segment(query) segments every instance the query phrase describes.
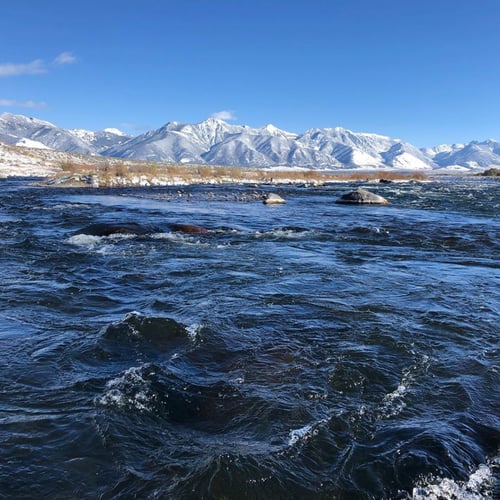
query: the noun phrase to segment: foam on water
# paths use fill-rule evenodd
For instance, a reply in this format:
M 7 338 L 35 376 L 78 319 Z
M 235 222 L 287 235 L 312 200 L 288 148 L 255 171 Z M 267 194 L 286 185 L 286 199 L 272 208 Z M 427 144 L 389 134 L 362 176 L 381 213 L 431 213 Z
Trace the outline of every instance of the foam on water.
M 155 396 L 151 394 L 149 389 L 150 383 L 144 377 L 144 366 L 130 368 L 117 377 L 112 379 L 106 383 L 105 392 L 102 396 L 96 398 L 96 403 L 101 406 L 128 407 L 136 409 L 140 411 L 153 411 Z
M 467 481 L 457 481 L 447 478 L 428 478 L 423 481 L 421 486 L 413 488 L 412 497 L 413 500 L 483 500 L 487 498 L 493 498 L 494 492 L 494 479 L 492 470 L 488 465 L 482 464 L 470 475 Z
M 319 433 L 319 427 L 328 423 L 328 419 L 322 419 L 318 421 L 308 424 L 301 428 L 297 429 L 291 430 L 289 434 L 288 446 L 293 446 L 297 444 L 304 444 Z
M 102 243 L 104 237 L 84 234 L 79 234 L 69 237 L 67 240 L 68 243 L 77 246 L 87 248 L 93 248 L 101 243 Z
M 113 251 L 113 244 L 122 241 L 135 239 L 137 236 L 130 234 L 114 234 L 107 236 L 100 236 L 84 234 L 77 234 L 68 238 L 66 241 L 70 244 L 88 251 L 94 251 L 100 254 L 106 255 Z
M 173 243 L 180 244 L 188 246 L 203 246 L 208 247 L 210 243 L 201 241 L 198 234 L 189 234 L 178 232 L 166 232 L 164 233 L 155 233 L 150 235 L 150 238 L 154 240 L 165 240 Z
M 417 377 L 428 370 L 430 361 L 430 357 L 426 355 L 422 355 L 412 366 L 403 370 L 401 381 L 398 385 L 395 390 L 385 395 L 378 412 L 380 418 L 389 418 L 399 415 L 405 408 L 407 404 L 405 399 L 414 384 L 415 384 Z
M 202 324 L 197 323 L 193 323 L 186 328 L 186 331 L 191 342 L 195 342 L 200 339 L 199 338 L 200 333 L 203 326 Z
M 303 239 L 308 238 L 313 231 L 311 230 L 305 230 L 290 228 L 281 228 L 267 231 L 258 231 L 254 233 L 255 238 L 261 239 L 266 238 L 289 239 Z

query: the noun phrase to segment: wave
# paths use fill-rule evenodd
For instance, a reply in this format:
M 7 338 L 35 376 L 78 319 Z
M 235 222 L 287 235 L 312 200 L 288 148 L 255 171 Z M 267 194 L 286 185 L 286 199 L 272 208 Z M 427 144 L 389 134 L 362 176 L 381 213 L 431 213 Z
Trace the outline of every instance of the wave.
M 193 383 L 182 376 L 165 367 L 152 363 L 147 363 L 126 370 L 106 383 L 104 394 L 95 400 L 97 405 L 131 409 L 149 413 L 165 420 L 202 429 L 206 432 L 220 432 L 226 429 L 233 419 L 238 419 L 241 414 L 238 410 L 241 398 L 238 388 L 231 384 L 221 380 L 205 380 L 201 383 Z
M 254 233 L 255 238 L 260 239 L 267 239 L 267 238 L 280 240 L 299 239 L 308 238 L 311 234 L 316 232 L 315 230 L 298 227 L 284 227 L 280 228 L 272 229 L 270 230 L 258 231 Z
M 298 444 L 304 444 L 309 441 L 312 437 L 317 436 L 319 432 L 319 427 L 328 424 L 329 419 L 321 419 L 321 420 L 308 424 L 298 429 L 291 430 L 289 434 L 288 446 L 294 446 Z
M 487 498 L 494 498 L 495 481 L 494 474 L 494 468 L 500 466 L 500 460 L 499 460 L 490 465 L 482 464 L 475 470 L 471 473 L 466 481 L 458 481 L 447 478 L 437 478 L 433 476 L 428 477 L 420 481 L 420 485 L 413 488 L 412 495 L 412 500 L 483 500 Z

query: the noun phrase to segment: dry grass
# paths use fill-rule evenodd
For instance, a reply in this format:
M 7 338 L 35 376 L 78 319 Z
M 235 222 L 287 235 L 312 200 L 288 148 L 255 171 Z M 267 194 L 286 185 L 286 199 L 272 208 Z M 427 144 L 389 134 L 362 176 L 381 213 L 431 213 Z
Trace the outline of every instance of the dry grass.
M 427 180 L 426 174 L 420 171 L 414 172 L 375 171 L 371 172 L 330 172 L 311 170 L 268 170 L 227 166 L 172 164 L 153 163 L 142 161 L 130 161 L 113 159 L 96 158 L 90 163 L 65 160 L 60 163 L 61 173 L 59 177 L 87 178 L 92 177 L 97 184 L 104 187 L 143 184 L 156 184 L 160 185 L 177 184 L 269 183 L 274 184 L 304 183 L 309 184 L 323 184 L 329 182 L 347 182 L 351 181 L 374 182 L 383 179 L 387 181 L 407 181 L 411 180 L 422 181 Z

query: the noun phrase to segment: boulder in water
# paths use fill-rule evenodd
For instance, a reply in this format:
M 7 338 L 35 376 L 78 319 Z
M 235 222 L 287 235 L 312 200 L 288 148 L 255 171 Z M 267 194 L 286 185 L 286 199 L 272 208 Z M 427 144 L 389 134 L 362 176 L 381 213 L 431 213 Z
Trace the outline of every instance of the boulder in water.
M 342 204 L 389 204 L 388 200 L 381 196 L 361 188 L 355 190 L 345 194 L 340 197 L 336 202 Z
M 116 224 L 108 223 L 99 223 L 91 224 L 79 230 L 76 234 L 84 234 L 94 236 L 108 236 L 116 234 L 120 234 L 141 235 L 159 232 L 159 229 L 154 227 L 150 227 L 133 222 L 118 223 Z
M 263 203 L 266 204 L 272 204 L 270 205 L 279 204 L 283 204 L 287 202 L 282 198 L 282 197 L 275 193 L 270 193 L 264 198 Z
M 209 232 L 206 228 L 199 226 L 190 224 L 178 223 L 173 223 L 169 225 L 170 230 L 176 232 L 196 234 L 205 234 Z

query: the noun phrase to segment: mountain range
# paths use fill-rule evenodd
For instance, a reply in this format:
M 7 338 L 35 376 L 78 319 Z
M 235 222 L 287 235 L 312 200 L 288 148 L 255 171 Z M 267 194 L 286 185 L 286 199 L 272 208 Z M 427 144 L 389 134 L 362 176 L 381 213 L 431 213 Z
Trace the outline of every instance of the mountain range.
M 271 125 L 259 128 L 231 124 L 211 118 L 196 124 L 170 122 L 158 129 L 133 137 L 111 128 L 95 132 L 82 129 L 63 129 L 49 122 L 20 115 L 5 113 L 0 115 L 0 141 L 8 144 L 33 148 L 47 148 L 59 151 L 161 162 L 259 167 L 299 167 L 317 169 L 376 169 L 413 170 L 438 169 L 471 171 L 500 165 L 500 142 L 494 140 L 476 141 L 466 144 L 442 145 L 430 148 L 418 148 L 407 142 L 374 133 L 356 133 L 341 127 L 331 128 L 312 128 L 301 134 L 288 132 Z

